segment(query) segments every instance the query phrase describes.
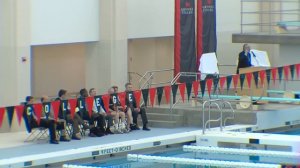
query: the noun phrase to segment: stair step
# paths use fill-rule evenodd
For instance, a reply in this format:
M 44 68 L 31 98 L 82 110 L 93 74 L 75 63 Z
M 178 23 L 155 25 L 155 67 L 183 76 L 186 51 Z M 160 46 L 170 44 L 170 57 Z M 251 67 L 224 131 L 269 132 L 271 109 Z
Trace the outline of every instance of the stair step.
M 178 121 L 183 119 L 183 115 L 174 114 L 170 115 L 172 114 L 166 114 L 162 113 L 164 114 L 156 113 L 147 113 L 148 120 L 157 120 L 168 121 L 172 120 L 174 121 Z

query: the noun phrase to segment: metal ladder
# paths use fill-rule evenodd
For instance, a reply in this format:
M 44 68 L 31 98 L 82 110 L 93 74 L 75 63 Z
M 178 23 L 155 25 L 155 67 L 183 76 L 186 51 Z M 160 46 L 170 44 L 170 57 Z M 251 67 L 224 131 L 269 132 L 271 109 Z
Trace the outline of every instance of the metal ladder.
M 224 127 L 226 126 L 226 122 L 231 119 L 234 119 L 235 115 L 235 112 L 230 102 L 229 101 L 225 101 L 221 99 L 211 99 L 204 101 L 202 105 L 202 120 L 203 128 L 202 132 L 204 135 L 207 127 L 207 124 L 209 129 L 211 128 L 210 123 L 213 122 L 220 122 L 220 131 L 223 131 L 223 125 Z M 220 113 L 220 117 L 216 119 L 211 119 L 211 107 L 213 107 L 213 106 L 217 107 L 218 112 Z M 232 116 L 226 117 L 223 124 L 223 115 L 224 109 L 226 106 L 227 105 L 228 105 L 232 113 Z M 206 114 L 205 116 L 206 111 L 205 108 L 208 107 L 208 119 L 206 122 L 205 118 Z

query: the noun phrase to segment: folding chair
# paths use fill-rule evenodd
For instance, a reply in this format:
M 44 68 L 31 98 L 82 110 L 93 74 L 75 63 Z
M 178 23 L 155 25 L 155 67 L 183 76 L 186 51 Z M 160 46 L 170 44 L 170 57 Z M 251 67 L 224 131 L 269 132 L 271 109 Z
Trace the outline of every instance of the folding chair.
M 39 140 L 47 139 L 49 137 L 48 133 L 48 129 L 43 127 L 36 127 L 38 128 L 33 128 L 31 132 L 28 137 L 23 141 L 26 142 L 31 142 Z

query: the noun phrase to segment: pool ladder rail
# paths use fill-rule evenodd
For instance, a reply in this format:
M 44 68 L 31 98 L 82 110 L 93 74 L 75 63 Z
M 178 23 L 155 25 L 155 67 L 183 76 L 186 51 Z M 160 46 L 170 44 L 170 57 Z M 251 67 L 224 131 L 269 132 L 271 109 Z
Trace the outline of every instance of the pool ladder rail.
M 230 102 L 220 99 L 211 99 L 204 101 L 202 105 L 202 119 L 203 127 L 202 132 L 204 135 L 208 124 L 209 130 L 211 127 L 210 123 L 213 122 L 219 122 L 220 124 L 220 131 L 223 131 L 223 127 L 225 127 L 228 120 L 230 120 L 234 119 L 235 115 L 235 111 L 232 106 Z M 216 119 L 211 119 L 211 109 L 214 105 L 215 106 L 220 114 L 220 117 Z M 223 124 L 223 113 L 226 106 L 227 104 L 232 114 L 232 116 L 226 117 Z M 208 119 L 206 122 L 205 119 L 206 108 L 208 105 Z

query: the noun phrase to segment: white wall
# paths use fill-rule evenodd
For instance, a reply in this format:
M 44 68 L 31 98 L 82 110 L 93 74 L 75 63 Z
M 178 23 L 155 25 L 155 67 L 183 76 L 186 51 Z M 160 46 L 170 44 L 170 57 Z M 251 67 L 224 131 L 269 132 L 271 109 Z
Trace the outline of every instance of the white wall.
M 174 0 L 128 0 L 128 39 L 139 38 L 157 37 L 170 36 L 174 36 Z
M 31 44 L 34 45 L 48 44 L 67 43 L 81 42 L 94 41 L 98 41 L 99 37 L 99 0 L 31 0 Z

